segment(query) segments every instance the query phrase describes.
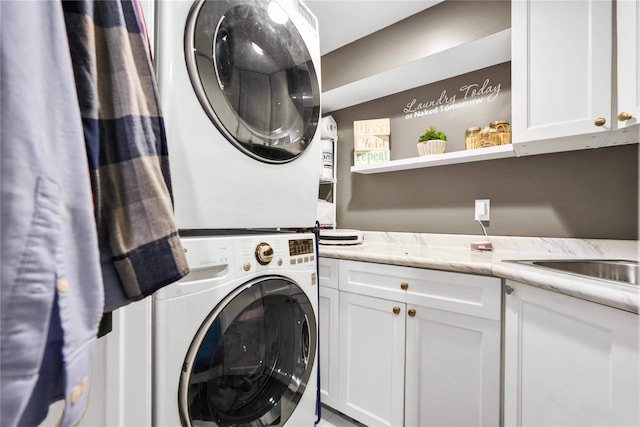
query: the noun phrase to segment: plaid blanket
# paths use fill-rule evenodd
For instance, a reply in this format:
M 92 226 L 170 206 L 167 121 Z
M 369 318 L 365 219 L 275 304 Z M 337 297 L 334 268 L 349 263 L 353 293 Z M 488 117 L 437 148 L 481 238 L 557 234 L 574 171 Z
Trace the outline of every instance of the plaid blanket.
M 139 300 L 188 274 L 188 267 L 174 219 L 165 131 L 142 18 L 132 0 L 81 1 L 62 1 L 84 130 L 84 134 L 89 163 L 105 291 L 105 312 L 109 312 L 131 301 Z

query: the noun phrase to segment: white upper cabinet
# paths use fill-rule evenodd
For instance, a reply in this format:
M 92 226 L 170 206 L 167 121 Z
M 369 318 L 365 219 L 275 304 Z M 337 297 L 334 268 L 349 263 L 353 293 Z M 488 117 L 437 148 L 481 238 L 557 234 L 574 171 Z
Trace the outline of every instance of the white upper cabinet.
M 572 1 L 547 1 L 524 0 L 512 2 L 512 139 L 517 153 L 521 155 L 596 147 L 604 143 L 611 128 L 612 82 L 612 2 L 608 0 Z
M 617 109 L 613 112 L 614 118 L 620 131 L 608 141 L 608 145 L 630 142 L 637 142 L 638 129 L 640 116 L 640 68 L 638 62 L 640 58 L 640 0 L 618 0 L 616 4 L 617 10 L 616 17 L 617 51 Z M 636 137 L 636 141 L 631 140 Z

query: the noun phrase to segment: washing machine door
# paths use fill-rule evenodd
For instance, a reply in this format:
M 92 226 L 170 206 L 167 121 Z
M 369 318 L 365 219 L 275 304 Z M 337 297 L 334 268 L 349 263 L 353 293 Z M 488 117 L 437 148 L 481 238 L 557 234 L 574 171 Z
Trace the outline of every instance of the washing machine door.
M 305 390 L 315 358 L 317 330 L 312 305 L 303 290 L 290 280 L 279 276 L 268 276 L 250 282 L 240 287 L 217 306 L 200 328 L 190 347 L 183 366 L 179 389 L 179 405 L 182 424 L 188 426 L 282 426 L 292 413 Z
M 196 94 L 207 115 L 228 140 L 244 153 L 259 160 L 271 163 L 288 162 L 301 155 L 310 144 L 318 126 L 320 115 L 320 94 L 318 78 L 310 53 L 303 38 L 286 10 L 274 0 L 214 0 L 196 2 L 189 15 L 185 35 L 185 49 L 188 71 Z

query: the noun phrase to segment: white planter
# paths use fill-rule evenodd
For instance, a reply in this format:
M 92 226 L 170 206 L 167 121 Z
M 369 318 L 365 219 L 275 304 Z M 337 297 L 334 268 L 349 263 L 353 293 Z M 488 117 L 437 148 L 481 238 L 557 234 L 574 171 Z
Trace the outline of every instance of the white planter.
M 426 141 L 417 143 L 418 152 L 420 156 L 436 154 L 440 154 L 445 152 L 446 141 L 442 140 L 430 140 Z

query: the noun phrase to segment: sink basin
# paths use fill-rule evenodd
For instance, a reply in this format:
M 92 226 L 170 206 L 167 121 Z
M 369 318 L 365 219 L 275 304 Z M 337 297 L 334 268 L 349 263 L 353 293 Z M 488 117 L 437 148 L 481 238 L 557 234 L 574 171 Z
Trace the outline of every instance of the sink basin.
M 584 259 L 582 260 L 519 260 L 507 261 L 516 263 L 530 265 L 576 275 L 619 283 L 635 285 L 639 285 L 639 267 L 637 261 L 621 260 L 606 260 Z

